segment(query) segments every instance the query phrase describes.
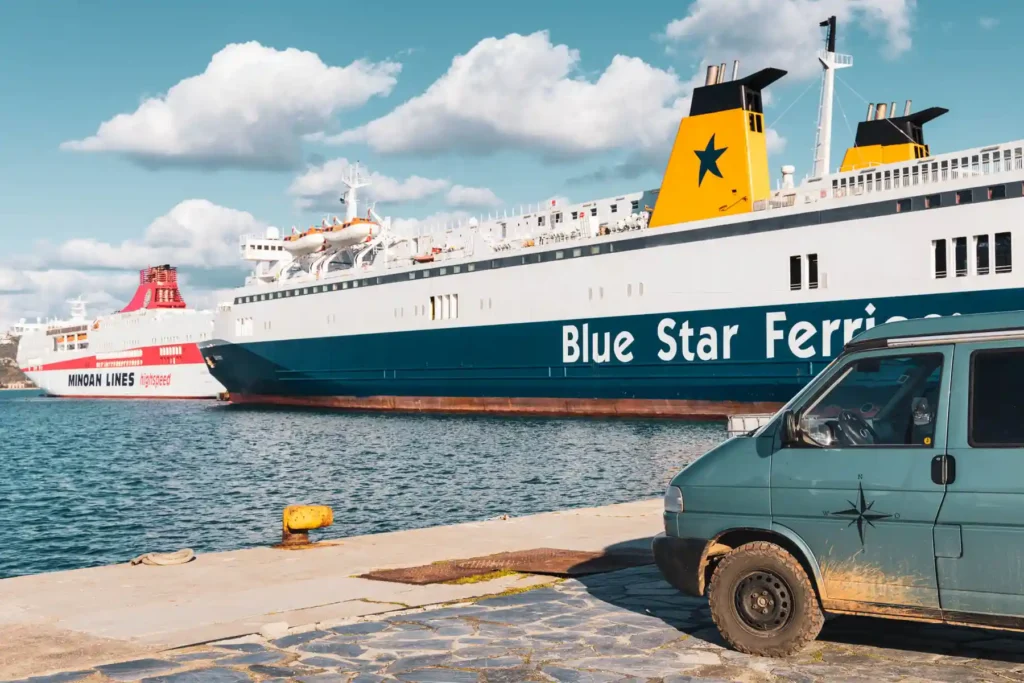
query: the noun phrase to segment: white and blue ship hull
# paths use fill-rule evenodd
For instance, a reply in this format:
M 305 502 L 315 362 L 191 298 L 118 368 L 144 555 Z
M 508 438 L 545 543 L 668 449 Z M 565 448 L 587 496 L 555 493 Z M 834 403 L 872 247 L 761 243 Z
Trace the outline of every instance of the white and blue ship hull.
M 1024 263 L 1013 263 L 1024 202 L 1019 162 L 982 178 L 942 178 L 935 182 L 865 193 L 676 226 L 602 236 L 505 253 L 487 253 L 478 246 L 453 259 L 406 268 L 372 268 L 313 279 L 250 284 L 219 310 L 213 341 L 200 345 L 213 373 L 235 401 L 348 408 L 699 417 L 768 409 L 786 401 L 830 361 L 857 332 L 892 319 L 1024 309 Z M 945 264 L 936 263 L 936 243 L 945 241 Z M 790 270 L 793 256 L 800 256 L 798 274 Z M 964 237 L 967 257 L 957 248 Z

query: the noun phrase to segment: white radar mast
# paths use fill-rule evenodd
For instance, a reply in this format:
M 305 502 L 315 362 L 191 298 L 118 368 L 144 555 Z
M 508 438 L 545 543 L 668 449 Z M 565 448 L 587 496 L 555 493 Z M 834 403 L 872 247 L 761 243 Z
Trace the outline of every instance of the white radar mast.
M 358 161 L 354 166 L 350 166 L 348 177 L 341 180 L 348 188 L 348 189 L 341 201 L 346 205 L 346 212 L 345 223 L 349 222 L 357 217 L 358 209 L 358 198 L 357 193 L 358 189 L 369 186 L 371 183 L 362 178 L 359 172 L 359 165 Z
M 812 177 L 820 178 L 830 173 L 831 128 L 835 70 L 853 66 L 853 59 L 851 55 L 837 54 L 835 50 L 836 44 L 836 17 L 832 16 L 819 24 L 823 27 L 827 27 L 826 48 L 818 53 L 818 59 L 823 69 L 822 83 Z

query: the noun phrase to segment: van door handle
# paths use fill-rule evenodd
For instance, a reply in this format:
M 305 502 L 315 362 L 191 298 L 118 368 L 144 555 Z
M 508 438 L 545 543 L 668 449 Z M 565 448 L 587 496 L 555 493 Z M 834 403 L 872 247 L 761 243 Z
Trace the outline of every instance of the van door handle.
M 956 468 L 956 463 L 953 456 L 946 454 L 936 456 L 932 459 L 931 466 L 931 478 L 934 483 L 940 485 L 947 485 L 955 482 Z

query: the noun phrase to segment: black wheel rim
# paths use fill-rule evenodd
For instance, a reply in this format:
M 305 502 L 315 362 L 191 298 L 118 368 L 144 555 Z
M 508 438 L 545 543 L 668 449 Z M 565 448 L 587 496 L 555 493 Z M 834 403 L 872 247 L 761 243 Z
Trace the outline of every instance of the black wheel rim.
M 746 626 L 757 632 L 766 633 L 777 631 L 785 627 L 791 617 L 793 609 L 792 591 L 786 581 L 773 572 L 767 571 L 755 571 L 744 576 L 737 585 L 735 593 L 735 604 L 739 617 Z

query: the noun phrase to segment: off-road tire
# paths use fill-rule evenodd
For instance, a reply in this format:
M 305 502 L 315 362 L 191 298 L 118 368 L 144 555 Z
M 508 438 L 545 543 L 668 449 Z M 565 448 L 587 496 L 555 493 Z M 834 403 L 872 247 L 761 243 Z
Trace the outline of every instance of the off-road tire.
M 745 544 L 726 554 L 717 565 L 711 579 L 708 593 L 712 618 L 723 637 L 734 649 L 747 654 L 775 657 L 785 657 L 796 653 L 817 637 L 824 623 L 824 616 L 815 590 L 799 562 L 788 551 L 773 543 L 760 541 Z M 789 597 L 788 616 L 777 630 L 766 632 L 759 631 L 746 623 L 737 604 L 737 592 L 743 582 L 760 572 L 782 579 L 779 595 Z

